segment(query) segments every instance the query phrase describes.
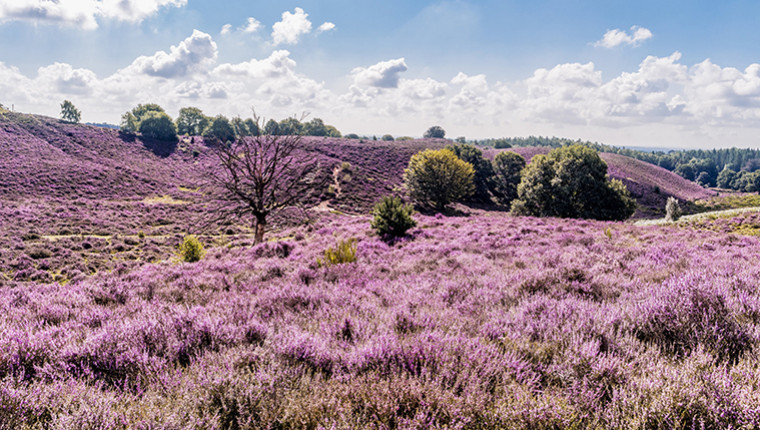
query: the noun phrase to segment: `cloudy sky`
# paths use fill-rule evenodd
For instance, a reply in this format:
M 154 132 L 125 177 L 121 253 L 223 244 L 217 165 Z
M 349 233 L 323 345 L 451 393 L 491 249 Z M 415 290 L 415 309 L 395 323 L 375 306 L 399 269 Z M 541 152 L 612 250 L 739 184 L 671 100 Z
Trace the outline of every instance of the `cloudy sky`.
M 174 117 L 182 106 L 199 106 L 207 115 L 250 116 L 252 107 L 263 116 L 278 119 L 307 112 L 346 132 L 420 136 L 429 125 L 441 124 L 449 136 L 475 138 L 536 135 L 552 135 L 622 145 L 662 147 L 691 147 L 760 146 L 760 1 L 487 0 L 300 0 L 0 0 L 0 103 L 19 111 L 58 116 L 60 102 L 67 98 L 83 111 L 83 121 L 118 123 L 120 115 L 139 103 L 158 102 Z

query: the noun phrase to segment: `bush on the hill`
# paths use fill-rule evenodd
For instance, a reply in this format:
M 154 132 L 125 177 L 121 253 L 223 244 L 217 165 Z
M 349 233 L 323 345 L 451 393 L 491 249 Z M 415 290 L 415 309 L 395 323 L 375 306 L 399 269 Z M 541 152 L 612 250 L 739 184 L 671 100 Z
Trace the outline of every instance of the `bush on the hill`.
M 202 243 L 193 235 L 189 235 L 184 237 L 183 241 L 179 248 L 180 255 L 184 262 L 196 262 L 200 260 L 205 253 Z
M 421 205 L 431 207 L 441 212 L 450 203 L 469 196 L 473 193 L 475 188 L 473 184 L 474 172 L 472 165 L 460 159 L 451 151 L 447 149 L 436 150 L 428 149 L 412 156 L 404 175 L 404 182 L 411 198 Z
M 412 217 L 414 210 L 412 205 L 402 203 L 401 199 L 398 197 L 385 196 L 380 202 L 375 205 L 372 213 L 373 217 L 371 224 L 372 228 L 381 236 L 400 237 L 404 236 L 409 229 L 416 226 L 416 222 Z
M 204 138 L 223 143 L 234 141 L 236 137 L 234 128 L 228 119 L 222 115 L 218 115 L 213 120 L 209 126 L 203 133 Z
M 141 122 L 152 113 L 165 113 L 165 110 L 160 105 L 152 103 L 140 104 L 131 110 L 122 115 L 120 129 L 125 132 L 134 133 L 140 131 Z
M 445 130 L 441 127 L 436 125 L 429 128 L 424 134 L 424 138 L 444 138 L 445 136 Z
M 525 168 L 526 164 L 525 158 L 516 153 L 509 151 L 505 151 L 496 155 L 492 164 L 494 172 L 493 185 L 492 191 L 496 199 L 503 205 L 509 206 L 513 200 L 519 196 L 517 191 L 521 178 L 521 171 Z
M 388 134 L 386 134 L 382 136 L 381 140 L 386 141 L 394 141 L 395 139 L 392 135 Z
M 670 196 L 667 200 L 666 205 L 666 220 L 671 222 L 675 222 L 680 218 L 682 214 L 680 206 L 678 200 L 674 197 Z
M 623 184 L 617 180 L 608 180 L 606 163 L 601 159 L 596 151 L 581 145 L 572 145 L 552 150 L 546 155 L 536 155 L 525 169 L 518 190 L 518 199 L 512 202 L 512 210 L 516 215 L 549 216 L 568 218 L 587 218 L 603 220 L 623 220 L 632 215 L 637 205 Z
M 145 137 L 163 141 L 171 141 L 177 139 L 177 132 L 175 124 L 170 117 L 165 113 L 152 111 L 145 114 L 139 122 L 139 132 Z
M 493 180 L 494 172 L 491 161 L 483 157 L 482 151 L 474 146 L 467 144 L 455 144 L 447 146 L 447 149 L 451 150 L 457 157 L 473 166 L 474 170 L 474 176 L 473 181 L 475 189 L 471 199 L 481 201 L 490 201 L 490 195 L 489 191 L 493 189 L 494 185 Z

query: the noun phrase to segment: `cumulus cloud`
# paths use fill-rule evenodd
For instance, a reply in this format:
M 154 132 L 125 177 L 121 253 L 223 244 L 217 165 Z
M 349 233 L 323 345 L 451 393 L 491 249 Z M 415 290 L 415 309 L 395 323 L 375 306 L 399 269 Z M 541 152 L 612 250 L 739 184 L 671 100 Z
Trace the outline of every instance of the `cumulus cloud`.
M 321 33 L 325 32 L 330 31 L 336 28 L 335 24 L 331 22 L 325 22 L 318 27 L 317 32 L 317 33 Z
M 630 34 L 619 29 L 608 30 L 600 40 L 594 43 L 594 47 L 614 48 L 622 45 L 626 45 L 635 47 L 641 45 L 644 41 L 652 38 L 653 36 L 652 32 L 647 28 L 636 26 L 632 26 Z
M 160 51 L 151 56 L 143 56 L 138 58 L 132 63 L 132 67 L 139 72 L 158 77 L 169 78 L 181 77 L 200 69 L 204 64 L 215 61 L 217 54 L 217 46 L 209 34 L 194 30 L 191 36 L 187 38 L 178 45 L 171 47 L 170 52 Z
M 399 83 L 400 73 L 407 71 L 408 68 L 403 57 L 397 59 L 380 62 L 372 66 L 366 68 L 360 67 L 353 69 L 351 73 L 354 79 L 356 85 L 384 88 L 397 88 Z
M 293 13 L 287 11 L 283 12 L 281 20 L 273 25 L 272 38 L 273 45 L 288 44 L 297 44 L 301 36 L 310 33 L 312 29 L 312 24 L 307 15 L 302 8 L 296 7 Z
M 155 14 L 161 7 L 183 7 L 187 4 L 187 0 L 13 0 L 0 3 L 0 22 L 9 21 L 23 21 L 71 26 L 89 30 L 98 28 L 98 19 L 108 19 L 131 22 L 139 22 Z
M 230 24 L 227 24 L 223 25 L 220 31 L 221 36 L 222 35 L 226 35 L 230 33 L 231 31 L 232 25 Z
M 262 26 L 260 22 L 254 18 L 253 17 L 249 17 L 246 24 L 241 30 L 245 33 L 254 33 L 258 31 L 261 27 Z

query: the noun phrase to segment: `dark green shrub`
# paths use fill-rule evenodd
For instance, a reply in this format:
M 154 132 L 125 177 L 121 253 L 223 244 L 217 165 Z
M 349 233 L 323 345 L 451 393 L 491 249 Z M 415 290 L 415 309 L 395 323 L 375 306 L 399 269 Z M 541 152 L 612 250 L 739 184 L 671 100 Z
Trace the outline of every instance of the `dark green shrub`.
M 381 139 L 384 141 L 393 141 L 395 140 L 393 136 L 389 134 L 384 134 Z
M 139 124 L 139 131 L 144 137 L 164 141 L 177 141 L 177 131 L 176 126 L 171 118 L 167 114 L 162 112 L 150 111 L 143 116 Z
M 494 173 L 492 193 L 497 200 L 504 205 L 509 206 L 513 200 L 519 196 L 517 190 L 521 179 L 521 171 L 525 168 L 526 164 L 525 158 L 516 153 L 509 151 L 505 151 L 496 155 L 492 164 Z
M 473 166 L 474 172 L 473 183 L 475 187 L 475 191 L 471 198 L 473 200 L 488 202 L 492 199 L 489 192 L 494 186 L 493 180 L 494 172 L 491 161 L 483 157 L 482 151 L 473 145 L 467 144 L 456 144 L 450 145 L 446 148 L 453 152 L 457 157 Z
M 371 224 L 372 228 L 381 236 L 401 237 L 405 235 L 409 229 L 416 226 L 416 222 L 412 217 L 414 210 L 411 204 L 402 204 L 401 199 L 397 197 L 385 196 L 379 203 L 375 205 L 372 213 L 373 217 Z
M 184 262 L 196 262 L 200 260 L 205 253 L 202 243 L 193 235 L 184 236 L 183 243 L 180 245 L 179 250 L 181 257 Z
M 207 139 L 214 140 L 221 143 L 231 142 L 235 140 L 236 136 L 235 131 L 229 119 L 221 115 L 217 115 L 203 133 L 203 137 Z
M 586 218 L 604 220 L 623 220 L 632 215 L 636 208 L 636 203 L 622 182 L 618 180 L 609 180 L 607 176 L 607 165 L 593 149 L 580 145 L 572 145 L 551 150 L 547 155 L 536 155 L 524 170 L 518 189 L 518 198 L 512 202 L 512 212 L 518 215 L 547 216 L 570 218 Z

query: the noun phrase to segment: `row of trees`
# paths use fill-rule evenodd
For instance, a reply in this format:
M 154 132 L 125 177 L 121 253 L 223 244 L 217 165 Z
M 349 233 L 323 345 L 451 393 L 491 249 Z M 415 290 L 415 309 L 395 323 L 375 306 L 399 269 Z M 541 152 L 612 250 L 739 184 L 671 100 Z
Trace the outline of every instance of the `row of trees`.
M 421 205 L 441 211 L 454 200 L 489 200 L 493 198 L 519 215 L 546 216 L 616 220 L 626 219 L 635 212 L 636 205 L 622 181 L 608 179 L 606 164 L 593 149 L 578 145 L 558 148 L 545 155 L 537 155 L 527 168 L 523 157 L 515 153 L 506 151 L 498 154 L 492 163 L 483 157 L 480 150 L 471 145 L 453 145 L 441 150 L 427 150 L 413 155 L 405 172 L 404 183 L 412 200 Z
M 160 105 L 150 104 L 141 104 L 122 115 L 120 127 L 122 131 L 132 133 L 139 133 L 148 138 L 167 141 L 176 140 L 178 135 L 202 136 L 205 138 L 222 142 L 231 142 L 238 138 L 263 135 L 274 135 L 279 136 L 296 135 L 341 137 L 341 133 L 333 126 L 325 124 L 319 117 L 305 123 L 302 119 L 292 117 L 277 121 L 271 119 L 263 125 L 259 123 L 258 118 L 245 118 L 237 117 L 230 119 L 222 115 L 211 117 L 205 115 L 200 108 L 192 107 L 185 107 L 180 110 L 175 122 Z
M 688 180 L 693 181 L 705 187 L 717 187 L 749 192 L 760 192 L 760 183 L 755 172 L 760 171 L 760 150 L 745 148 L 732 148 L 705 150 L 654 151 L 650 152 L 611 146 L 593 142 L 553 137 L 531 136 L 522 138 L 508 138 L 484 140 L 475 143 L 498 148 L 507 148 L 515 146 L 547 146 L 555 148 L 572 145 L 582 145 L 600 152 L 607 152 L 616 153 L 657 165 L 671 171 Z

